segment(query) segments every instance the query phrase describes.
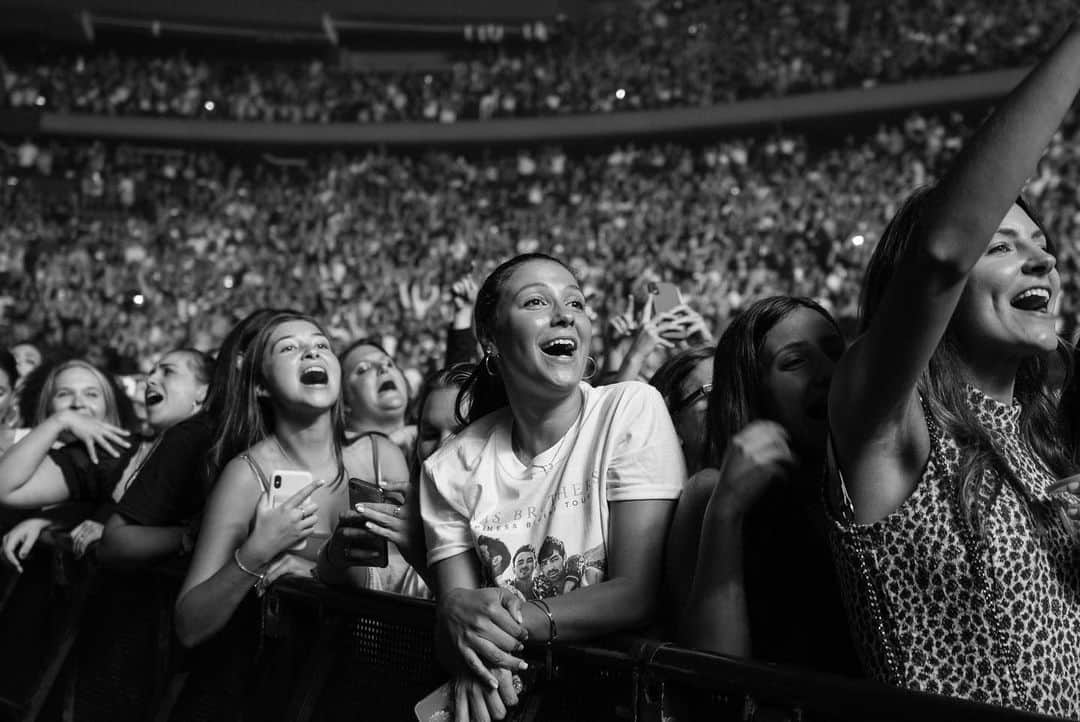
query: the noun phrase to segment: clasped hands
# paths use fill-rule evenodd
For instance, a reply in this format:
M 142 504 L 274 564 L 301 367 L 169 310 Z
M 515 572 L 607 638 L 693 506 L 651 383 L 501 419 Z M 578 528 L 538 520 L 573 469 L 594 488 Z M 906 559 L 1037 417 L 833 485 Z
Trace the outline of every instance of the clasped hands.
M 509 589 L 508 588 L 456 589 L 444 596 L 438 607 L 436 643 L 443 659 L 455 673 L 454 694 L 455 721 L 459 722 L 503 720 L 509 708 L 517 705 L 519 686 L 515 686 L 514 674 L 526 670 L 529 665 L 517 655 L 524 650 L 528 635 L 524 615 L 525 603 Z

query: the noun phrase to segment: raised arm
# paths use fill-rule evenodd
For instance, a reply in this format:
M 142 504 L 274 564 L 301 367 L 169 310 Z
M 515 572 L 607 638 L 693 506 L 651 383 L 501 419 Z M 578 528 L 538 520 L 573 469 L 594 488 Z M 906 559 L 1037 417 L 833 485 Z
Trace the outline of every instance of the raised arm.
M 65 482 L 61 468 L 48 457 L 49 452 L 64 432 L 70 432 L 87 446 L 92 461 L 97 462 L 98 447 L 113 456 L 118 456 L 118 448 L 130 445 L 125 438 L 128 432 L 122 429 L 69 410 L 54 414 L 30 431 L 26 436 L 0 456 L 0 505 L 24 508 L 35 508 L 67 501 L 70 496 L 70 490 Z
M 929 193 L 921 214 L 912 225 L 909 245 L 901 255 L 865 334 L 853 344 L 836 369 L 830 395 L 830 422 L 859 522 L 871 522 L 889 514 L 906 498 L 929 451 L 929 440 L 914 388 L 945 333 L 964 288 L 966 280 L 1072 102 L 1080 86 L 1080 32 L 1074 24 L 1044 61 L 1015 89 L 971 139 L 947 175 Z

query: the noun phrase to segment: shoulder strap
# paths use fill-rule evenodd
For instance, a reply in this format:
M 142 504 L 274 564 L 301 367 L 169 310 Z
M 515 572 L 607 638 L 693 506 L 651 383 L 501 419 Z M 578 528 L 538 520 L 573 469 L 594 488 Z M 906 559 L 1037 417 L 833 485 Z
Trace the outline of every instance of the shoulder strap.
M 251 454 L 246 453 L 239 455 L 249 466 L 256 477 L 265 494 L 269 494 L 270 490 L 270 484 L 261 467 Z
M 371 443 L 372 447 L 372 463 L 376 483 L 381 489 L 382 475 L 379 453 L 379 445 L 377 439 L 373 438 Z M 383 432 L 371 430 L 359 434 L 348 441 L 348 445 L 351 445 L 366 437 L 380 437 L 393 443 L 389 436 Z

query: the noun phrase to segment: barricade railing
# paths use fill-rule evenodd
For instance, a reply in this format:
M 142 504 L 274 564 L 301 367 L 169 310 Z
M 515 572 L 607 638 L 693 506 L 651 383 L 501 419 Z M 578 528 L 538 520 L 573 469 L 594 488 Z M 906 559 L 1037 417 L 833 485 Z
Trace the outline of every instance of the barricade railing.
M 185 569 L 179 562 L 135 574 L 100 570 L 94 563 L 75 560 L 61 539 L 45 538 L 26 562 L 26 571 L 0 612 L 0 680 L 15 680 L 22 688 L 0 687 L 0 718 L 32 722 L 39 720 L 191 722 L 244 719 L 336 722 L 340 720 L 410 720 L 415 703 L 448 679 L 434 659 L 434 605 L 428 601 L 369 591 L 329 588 L 313 580 L 281 579 L 260 599 L 251 594 L 223 633 L 196 650 L 181 650 L 173 635 L 172 610 Z M 530 716 L 518 714 L 515 720 L 628 720 L 647 722 L 695 720 L 829 720 L 1031 722 L 1053 718 L 776 665 L 735 659 L 635 636 L 620 636 L 595 643 L 554 645 L 550 670 L 537 649 L 526 653 L 537 678 L 532 681 Z

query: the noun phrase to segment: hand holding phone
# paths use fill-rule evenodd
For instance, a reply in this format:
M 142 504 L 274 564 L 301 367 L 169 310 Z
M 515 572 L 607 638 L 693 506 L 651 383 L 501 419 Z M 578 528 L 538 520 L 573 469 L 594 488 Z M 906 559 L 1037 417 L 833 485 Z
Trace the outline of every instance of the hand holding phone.
M 318 507 L 310 497 L 322 485 L 323 481 L 313 481 L 301 487 L 289 496 L 286 491 L 301 478 L 310 479 L 310 474 L 302 472 L 307 477 L 296 477 L 294 481 L 287 481 L 288 475 L 276 472 L 271 475 L 264 493 L 260 496 L 255 513 L 254 528 L 244 545 L 259 565 L 268 563 L 284 551 L 302 547 L 306 539 L 311 536 L 318 521 L 317 513 Z
M 313 482 L 313 478 L 310 472 L 302 470 L 274 470 L 271 475 L 271 483 L 269 491 L 271 506 L 277 507 L 283 504 Z M 289 548 L 294 551 L 302 550 L 306 544 L 306 540 L 302 540 Z
M 388 563 L 388 553 L 387 540 L 367 529 L 368 519 L 356 511 L 357 506 L 391 504 L 396 512 L 405 501 L 400 494 L 386 491 L 377 484 L 357 478 L 349 478 L 348 485 L 350 510 L 341 515 L 331 543 L 330 552 L 334 557 L 333 562 L 342 566 L 363 566 L 386 567 Z

